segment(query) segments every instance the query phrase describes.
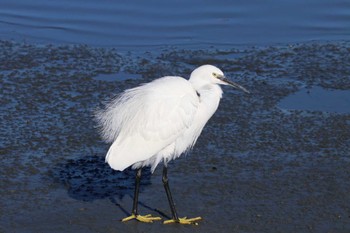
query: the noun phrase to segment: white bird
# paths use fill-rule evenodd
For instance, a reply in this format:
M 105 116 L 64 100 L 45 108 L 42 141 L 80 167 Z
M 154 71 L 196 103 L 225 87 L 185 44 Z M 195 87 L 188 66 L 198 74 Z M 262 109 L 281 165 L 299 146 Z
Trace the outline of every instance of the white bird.
M 217 109 L 223 92 L 219 85 L 229 85 L 249 93 L 245 88 L 227 79 L 219 68 L 211 65 L 203 65 L 194 70 L 188 80 L 177 76 L 166 76 L 131 89 L 126 90 L 106 105 L 104 109 L 97 111 L 96 115 L 104 141 L 113 143 L 106 154 L 106 161 L 112 169 L 122 171 L 132 165 L 132 169 L 137 169 L 135 183 L 135 190 L 133 207 L 131 216 L 123 219 L 122 222 L 134 219 L 144 222 L 150 222 L 161 219 L 150 215 L 143 216 L 138 214 L 138 196 L 142 167 L 151 166 L 152 173 L 160 162 L 164 162 L 163 175 L 163 183 L 166 191 L 172 214 L 172 219 L 163 223 L 174 223 L 191 224 L 201 219 L 200 217 L 188 219 L 178 217 L 168 184 L 167 169 L 168 162 L 176 158 L 193 147 L 204 126 Z

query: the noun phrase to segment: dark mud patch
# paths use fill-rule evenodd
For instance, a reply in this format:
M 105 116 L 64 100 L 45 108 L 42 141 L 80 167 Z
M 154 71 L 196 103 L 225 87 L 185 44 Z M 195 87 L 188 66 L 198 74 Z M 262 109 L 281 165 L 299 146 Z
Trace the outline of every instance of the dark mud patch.
M 101 156 L 94 156 L 90 157 L 86 156 L 86 157 L 68 160 L 63 164 L 59 164 L 50 170 L 50 176 L 54 178 L 54 182 L 61 183 L 68 191 L 69 196 L 75 199 L 85 201 L 91 201 L 99 199 L 114 197 L 120 199 L 127 195 L 132 197 L 134 192 L 134 185 L 135 171 L 129 168 L 122 172 L 112 170 L 105 162 L 104 158 Z M 151 185 L 150 178 L 151 173 L 149 169 L 143 169 L 140 191 L 142 191 L 146 186 Z

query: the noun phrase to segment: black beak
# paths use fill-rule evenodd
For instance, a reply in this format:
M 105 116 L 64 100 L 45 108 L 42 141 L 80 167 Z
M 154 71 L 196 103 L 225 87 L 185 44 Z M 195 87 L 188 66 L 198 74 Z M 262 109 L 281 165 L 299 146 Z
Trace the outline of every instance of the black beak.
M 234 82 L 229 80 L 224 76 L 221 76 L 217 78 L 224 82 L 228 84 L 227 85 L 231 86 L 237 89 L 239 89 L 245 92 L 246 93 L 250 94 L 250 93 L 247 89 L 240 85 Z

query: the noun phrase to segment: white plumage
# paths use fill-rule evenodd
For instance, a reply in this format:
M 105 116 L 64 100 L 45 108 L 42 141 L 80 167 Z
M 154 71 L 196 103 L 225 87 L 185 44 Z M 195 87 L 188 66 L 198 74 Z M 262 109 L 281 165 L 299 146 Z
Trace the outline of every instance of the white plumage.
M 131 165 L 134 169 L 150 165 L 153 172 L 157 165 L 162 161 L 166 164 L 171 160 L 176 158 L 188 150 L 194 145 L 204 126 L 217 109 L 222 93 L 219 84 L 230 85 L 243 90 L 247 92 L 244 88 L 235 83 L 228 81 L 221 70 L 211 65 L 204 65 L 194 70 L 191 75 L 189 80 L 180 77 L 172 76 L 164 77 L 131 89 L 126 90 L 106 105 L 105 109 L 98 111 L 96 115 L 100 126 L 103 139 L 112 144 L 107 153 L 106 157 L 106 161 L 113 169 L 122 171 Z

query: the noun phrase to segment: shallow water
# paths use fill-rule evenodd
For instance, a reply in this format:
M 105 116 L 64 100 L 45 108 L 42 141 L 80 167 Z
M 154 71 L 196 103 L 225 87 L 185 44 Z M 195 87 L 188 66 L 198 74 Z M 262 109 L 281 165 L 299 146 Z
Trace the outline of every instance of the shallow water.
M 350 10 L 350 5 L 348 1 L 339 0 L 283 1 L 272 0 L 268 1 L 227 1 L 223 0 L 215 1 L 178 1 L 166 2 L 158 0 L 148 1 L 120 1 L 68 0 L 56 1 L 34 0 L 21 0 L 17 1 L 4 0 L 0 1 L 0 38 L 50 43 L 86 44 L 95 46 L 114 47 L 130 50 L 136 50 L 142 48 L 147 50 L 153 46 L 176 46 L 201 49 L 211 46 L 220 46 L 226 48 L 233 45 L 266 45 L 280 43 L 282 44 L 315 40 L 350 40 L 349 18 Z
M 107 74 L 100 74 L 92 78 L 95 80 L 102 81 L 112 82 L 119 81 L 134 80 L 141 79 L 142 77 L 141 75 L 137 74 L 132 74 L 124 72 L 117 72 L 119 73 Z
M 281 100 L 278 106 L 283 109 L 294 110 L 318 111 L 348 114 L 350 113 L 350 90 L 331 90 L 316 86 L 312 88 L 306 89 L 302 89 L 295 93 Z

